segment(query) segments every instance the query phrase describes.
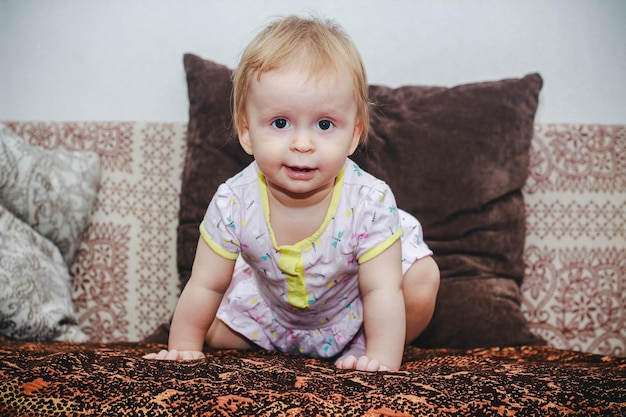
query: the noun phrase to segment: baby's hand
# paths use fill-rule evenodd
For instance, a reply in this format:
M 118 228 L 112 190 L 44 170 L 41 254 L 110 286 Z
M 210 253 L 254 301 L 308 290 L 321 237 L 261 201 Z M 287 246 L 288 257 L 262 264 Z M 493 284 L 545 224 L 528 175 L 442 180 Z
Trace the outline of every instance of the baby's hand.
M 203 352 L 199 351 L 178 351 L 175 349 L 170 350 L 162 350 L 158 353 L 151 353 L 143 356 L 144 359 L 165 360 L 190 360 L 203 359 L 205 356 Z
M 354 355 L 348 355 L 348 356 L 339 360 L 336 364 L 337 368 L 341 369 L 350 370 L 355 370 L 371 372 L 382 371 L 388 371 L 391 369 L 386 366 L 381 364 L 375 359 L 370 360 L 367 356 L 364 355 L 357 359 Z

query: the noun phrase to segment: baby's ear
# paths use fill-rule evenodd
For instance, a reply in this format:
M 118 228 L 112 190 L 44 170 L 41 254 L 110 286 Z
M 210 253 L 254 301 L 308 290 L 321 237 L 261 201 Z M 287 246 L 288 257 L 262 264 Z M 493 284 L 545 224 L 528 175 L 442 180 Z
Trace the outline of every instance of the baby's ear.
M 355 123 L 355 128 L 354 126 L 353 134 L 350 147 L 349 155 L 352 155 L 356 150 L 361 140 L 361 136 L 363 132 L 363 128 L 362 121 L 358 119 Z
M 253 150 L 250 138 L 249 130 L 248 126 L 246 122 L 242 122 L 241 124 L 237 126 L 237 132 L 240 144 L 244 151 L 249 155 L 253 155 Z

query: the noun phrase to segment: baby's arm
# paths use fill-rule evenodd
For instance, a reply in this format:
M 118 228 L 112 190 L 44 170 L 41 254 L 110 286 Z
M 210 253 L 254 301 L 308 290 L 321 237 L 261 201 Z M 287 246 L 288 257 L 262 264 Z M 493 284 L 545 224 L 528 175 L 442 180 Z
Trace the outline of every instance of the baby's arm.
M 404 350 L 406 331 L 404 299 L 402 290 L 401 247 L 399 239 L 384 252 L 359 266 L 359 285 L 363 301 L 364 319 L 364 327 L 366 339 L 366 355 L 360 358 L 348 357 L 336 366 L 345 369 L 355 369 L 371 371 L 384 370 L 396 370 L 400 367 Z
M 168 351 L 164 350 L 158 353 L 153 353 L 143 357 L 149 359 L 173 360 L 190 359 L 196 359 L 204 357 L 202 350 L 208 330 L 215 317 L 218 308 L 223 296 L 231 281 L 235 262 L 227 259 L 217 254 L 200 237 L 190 278 L 181 295 L 175 310 L 170 331 Z

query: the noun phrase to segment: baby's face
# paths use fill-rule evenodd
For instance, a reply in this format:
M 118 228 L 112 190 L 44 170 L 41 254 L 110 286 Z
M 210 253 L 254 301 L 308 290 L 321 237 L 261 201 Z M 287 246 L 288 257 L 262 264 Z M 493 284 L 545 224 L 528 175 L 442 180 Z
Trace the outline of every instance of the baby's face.
M 346 71 L 330 71 L 319 76 L 311 76 L 305 71 L 290 66 L 282 69 L 268 72 L 252 80 L 246 104 L 245 124 L 240 128 L 239 137 L 243 148 L 255 157 L 256 162 L 266 178 L 268 187 L 275 197 L 305 205 L 314 203 L 327 195 L 333 187 L 335 178 L 343 166 L 347 157 L 356 149 L 362 129 L 356 118 L 357 108 L 352 81 Z

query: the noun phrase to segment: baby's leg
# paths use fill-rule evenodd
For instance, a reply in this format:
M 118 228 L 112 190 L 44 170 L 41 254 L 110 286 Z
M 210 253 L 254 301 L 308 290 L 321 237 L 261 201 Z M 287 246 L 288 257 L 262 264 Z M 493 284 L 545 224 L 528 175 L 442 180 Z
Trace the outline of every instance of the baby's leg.
M 427 256 L 416 261 L 405 273 L 403 279 L 403 290 L 406 314 L 406 343 L 409 344 L 419 336 L 424 330 L 432 318 L 435 306 L 436 297 L 439 289 L 440 273 L 437 265 L 431 256 Z
M 205 340 L 208 347 L 215 349 L 229 349 L 252 350 L 259 349 L 259 347 L 240 334 L 234 331 L 218 318 L 215 318 L 207 333 Z
M 229 307 L 230 304 L 222 302 L 214 319 L 206 335 L 205 340 L 208 347 L 215 349 L 239 349 L 246 350 L 259 349 L 259 347 L 248 340 L 247 338 L 233 330 L 220 319 L 218 318 L 220 311 L 227 317 L 231 318 L 234 316 L 242 313 L 235 309 Z M 245 261 L 241 255 L 236 262 L 230 287 L 224 296 L 224 300 L 228 299 L 232 291 L 243 283 L 250 282 L 254 279 L 252 269 Z M 226 306 L 225 310 L 221 309 Z

